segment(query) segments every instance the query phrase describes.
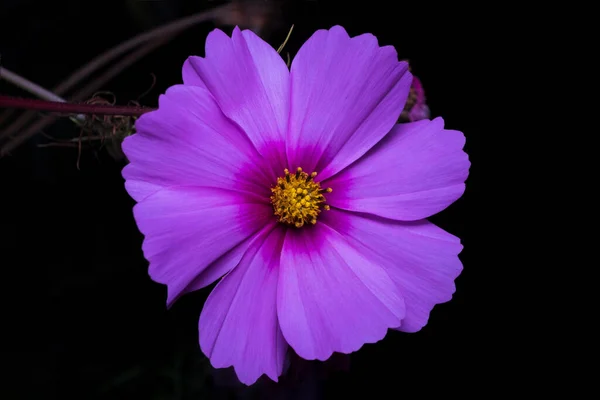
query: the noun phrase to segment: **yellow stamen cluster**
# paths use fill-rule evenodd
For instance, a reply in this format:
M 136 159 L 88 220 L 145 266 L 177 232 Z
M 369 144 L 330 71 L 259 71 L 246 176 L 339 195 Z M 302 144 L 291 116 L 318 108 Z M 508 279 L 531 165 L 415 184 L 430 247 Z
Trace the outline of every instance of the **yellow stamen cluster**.
M 277 183 L 275 187 L 271 188 L 272 194 L 270 198 L 273 206 L 274 212 L 277 217 L 279 222 L 294 226 L 298 228 L 302 227 L 305 223 L 316 224 L 318 216 L 322 209 L 329 210 L 329 206 L 324 204 L 326 200 L 323 194 L 332 192 L 331 188 L 325 189 L 321 189 L 320 183 L 313 181 L 317 173 L 313 171 L 310 175 L 306 173 L 299 167 L 295 173 L 290 174 L 288 169 L 284 169 L 285 175 L 277 179 Z

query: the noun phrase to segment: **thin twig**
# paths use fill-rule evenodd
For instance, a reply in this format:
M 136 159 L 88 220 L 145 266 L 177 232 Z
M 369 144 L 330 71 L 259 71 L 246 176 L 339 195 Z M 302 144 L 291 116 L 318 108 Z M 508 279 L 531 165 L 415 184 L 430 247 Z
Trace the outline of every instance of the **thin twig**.
M 159 27 L 138 35 L 126 41 L 98 56 L 81 68 L 73 73 L 69 78 L 54 88 L 54 93 L 63 94 L 84 79 L 97 70 L 122 54 L 152 39 L 163 38 L 171 34 L 175 34 L 199 23 L 213 19 L 230 9 L 230 4 L 223 6 L 214 8 L 208 11 L 185 17 Z
M 32 82 L 21 76 L 3 67 L 0 67 L 0 78 L 5 80 L 44 100 L 52 101 L 57 102 L 66 102 L 63 98 L 37 84 Z
M 124 69 L 157 47 L 163 44 L 171 38 L 167 37 L 162 40 L 158 40 L 147 44 L 129 55 L 113 66 L 102 75 L 72 96 L 74 101 L 80 101 L 90 96 L 106 83 L 116 76 Z M 31 125 L 25 130 L 4 145 L 0 150 L 0 157 L 5 156 L 22 143 L 55 121 L 55 117 L 51 116 L 47 116 L 40 119 Z M 10 131 L 7 133 L 11 134 L 14 132 Z M 12 128 L 8 127 L 7 131 Z
M 12 84 L 29 92 L 44 100 L 59 102 L 66 102 L 66 100 L 52 92 L 29 80 L 5 68 L 0 67 L 0 80 L 4 79 Z M 7 112 L 0 115 L 0 126 L 4 121 L 4 120 L 11 116 L 12 112 Z M 81 122 L 85 121 L 85 116 L 81 115 L 74 117 Z M 7 110 L 11 111 L 15 110 Z
M 65 101 L 63 98 L 38 85 L 15 73 L 5 68 L 0 67 L 0 80 L 5 80 L 43 99 L 51 101 Z M 12 116 L 17 111 L 14 109 L 10 109 L 0 114 L 0 126 Z M 0 137 L 2 137 L 1 131 L 0 133 Z
M 25 111 L 10 125 L 0 131 L 0 139 L 7 137 L 11 137 L 13 133 L 18 131 L 30 122 L 31 119 L 37 115 L 37 112 L 33 111 Z M 9 109 L 2 114 L 2 121 L 10 116 L 15 110 L 13 109 Z
M 80 101 L 90 96 L 101 88 L 125 69 L 133 64 L 137 61 L 145 56 L 155 49 L 161 46 L 171 40 L 173 36 L 167 36 L 165 38 L 147 43 L 112 66 L 100 76 L 78 91 L 72 96 L 74 101 Z
M 279 47 L 277 50 L 277 53 L 281 53 L 281 52 L 287 43 L 290 37 L 294 27 L 294 24 L 292 24 L 284 41 Z
M 231 4 L 213 8 L 213 9 L 176 20 L 172 22 L 138 35 L 112 48 L 93 59 L 81 68 L 76 71 L 68 78 L 53 89 L 53 92 L 58 95 L 62 95 L 81 81 L 103 66 L 124 53 L 144 43 L 159 37 L 158 43 L 162 44 L 184 30 L 199 23 L 207 21 L 219 17 L 230 10 Z M 0 132 L 0 138 L 5 137 L 10 137 L 25 126 L 36 113 L 30 111 L 26 112 L 2 132 Z M 0 157 L 7 152 L 6 148 L 11 149 L 23 142 L 19 139 L 17 144 L 7 143 L 0 152 Z M 44 118 L 46 124 L 35 124 L 26 131 L 27 133 L 35 127 L 42 126 L 42 130 L 48 124 L 49 118 Z M 82 99 L 72 96 L 71 101 L 78 101 Z M 128 57 L 129 62 L 135 61 L 136 57 Z M 138 53 L 137 58 L 140 54 L 145 55 L 147 52 Z M 120 70 L 127 67 L 121 64 Z M 84 93 L 83 88 L 78 94 Z M 101 79 L 108 74 L 106 74 L 98 79 Z M 34 133 L 41 129 L 37 128 Z M 153 49 L 159 46 L 152 46 Z
M 138 116 L 153 110 L 152 108 L 133 106 L 100 105 L 96 104 L 58 102 L 34 99 L 26 99 L 0 95 L 0 107 L 27 109 L 41 111 L 52 112 L 62 114 L 76 114 L 111 115 L 134 116 Z
M 62 147 L 75 148 L 79 147 L 78 144 L 79 143 L 71 143 L 57 142 L 53 142 L 51 143 L 47 143 L 39 144 L 36 146 L 41 148 L 50 147 Z

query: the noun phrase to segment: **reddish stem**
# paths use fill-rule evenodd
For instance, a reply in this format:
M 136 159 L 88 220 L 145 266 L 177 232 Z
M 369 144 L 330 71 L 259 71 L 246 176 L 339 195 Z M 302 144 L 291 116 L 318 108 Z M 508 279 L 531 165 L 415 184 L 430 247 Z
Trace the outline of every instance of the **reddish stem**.
M 67 103 L 57 102 L 35 99 L 27 99 L 0 95 L 0 108 L 13 108 L 52 112 L 63 114 L 83 114 L 106 115 L 137 116 L 154 110 L 153 108 L 130 106 L 98 105 L 82 103 Z

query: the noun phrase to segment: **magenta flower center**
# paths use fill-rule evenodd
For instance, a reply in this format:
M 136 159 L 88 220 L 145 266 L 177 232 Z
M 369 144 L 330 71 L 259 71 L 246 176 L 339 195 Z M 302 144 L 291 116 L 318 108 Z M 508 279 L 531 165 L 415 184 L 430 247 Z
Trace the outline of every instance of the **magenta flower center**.
M 325 200 L 324 193 L 328 193 L 332 192 L 332 188 L 322 189 L 319 182 L 313 181 L 318 172 L 307 173 L 302 171 L 302 168 L 298 167 L 296 173 L 291 175 L 288 169 L 284 170 L 286 176 L 278 178 L 275 187 L 271 188 L 272 196 L 270 197 L 274 212 L 277 217 L 279 222 L 299 228 L 303 226 L 307 223 L 316 224 L 318 216 L 322 209 L 329 210 L 329 206 L 325 204 Z

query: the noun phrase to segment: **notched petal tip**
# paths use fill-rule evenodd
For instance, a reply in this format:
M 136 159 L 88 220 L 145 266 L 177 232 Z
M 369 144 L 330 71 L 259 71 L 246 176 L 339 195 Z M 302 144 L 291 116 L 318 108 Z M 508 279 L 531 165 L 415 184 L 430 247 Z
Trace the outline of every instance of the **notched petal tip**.
M 370 214 L 401 221 L 416 221 L 438 213 L 460 198 L 464 192 L 470 166 L 468 156 L 464 150 L 465 138 L 463 132 L 444 129 L 444 121 L 441 117 L 433 120 L 421 120 L 416 122 L 397 124 L 388 135 L 360 160 L 326 183 L 335 189 L 327 199 L 332 206 L 345 210 Z M 334 188 L 343 187 L 343 191 Z
M 122 151 L 126 154 L 130 151 L 131 147 L 135 145 L 136 138 L 139 133 L 135 133 L 135 134 L 125 137 L 121 143 L 121 147 Z M 129 166 L 129 164 L 125 167 Z
M 337 230 L 344 230 L 345 234 L 357 249 L 368 255 L 373 262 L 382 267 L 397 286 L 404 299 L 406 312 L 400 326 L 392 329 L 408 332 L 416 332 L 426 325 L 431 311 L 435 305 L 450 301 L 456 291 L 455 280 L 460 274 L 463 268 L 462 263 L 458 255 L 463 248 L 460 239 L 425 220 L 409 222 L 402 222 L 334 209 L 323 218 L 325 223 Z
M 384 338 L 389 328 L 399 327 L 405 314 L 404 299 L 383 269 L 371 262 L 337 231 L 324 224 L 319 223 L 313 228 L 314 234 L 308 235 L 288 231 L 282 252 L 277 297 L 278 319 L 285 339 L 299 356 L 308 360 L 326 360 L 335 352 L 347 354 L 357 351 L 366 343 L 374 343 Z M 299 264 L 307 268 L 296 268 Z
M 408 63 L 399 63 L 396 51 L 389 47 L 379 47 L 376 37 L 368 33 L 351 38 L 341 26 L 335 26 L 330 29 L 317 31 L 303 44 L 292 63 L 290 75 L 293 87 L 287 145 L 287 156 L 291 164 L 303 165 L 305 169 L 318 170 L 323 180 L 331 177 L 358 159 L 386 135 L 395 124 L 407 99 L 412 78 L 408 70 Z
M 217 40 L 229 40 L 232 38 L 228 35 L 222 30 L 218 28 L 215 28 L 208 34 L 205 43 L 206 47 L 207 47 L 213 42 Z
M 205 58 L 190 58 L 184 66 L 184 80 L 186 84 L 204 86 L 210 93 L 225 116 L 237 124 L 263 158 L 268 159 L 273 174 L 276 166 L 278 170 L 285 168 L 283 143 L 288 124 L 289 110 L 289 71 L 284 61 L 272 46 L 249 30 L 242 31 L 239 27 L 235 27 L 230 37 L 220 30 L 216 29 L 211 32 L 206 41 Z
M 351 38 L 345 28 L 340 25 L 334 25 L 329 29 L 329 33 L 330 32 L 342 35 L 349 39 Z
M 252 384 L 264 374 L 276 381 L 282 370 L 287 344 L 283 338 L 277 321 L 276 304 L 276 297 L 279 257 L 284 231 L 274 226 L 267 226 L 257 235 L 237 266 L 219 282 L 205 303 L 199 320 L 199 336 L 200 346 L 215 368 L 233 367 L 240 381 L 247 385 Z

